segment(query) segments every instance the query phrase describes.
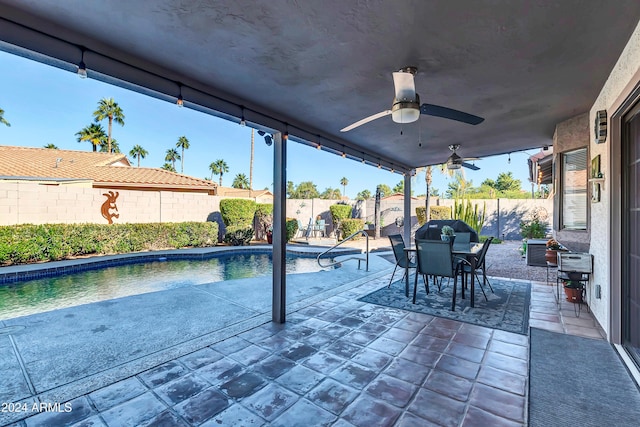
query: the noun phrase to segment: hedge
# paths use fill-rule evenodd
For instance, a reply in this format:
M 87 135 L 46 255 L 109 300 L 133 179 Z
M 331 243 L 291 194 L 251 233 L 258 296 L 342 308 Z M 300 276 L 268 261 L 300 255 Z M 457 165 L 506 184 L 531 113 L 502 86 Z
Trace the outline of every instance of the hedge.
M 431 206 L 430 209 L 430 220 L 447 220 L 452 219 L 452 211 L 451 207 L 447 206 Z
M 253 228 L 253 221 L 256 210 L 256 202 L 248 199 L 222 199 L 220 202 L 220 211 L 225 227 L 234 226 L 238 228 Z
M 218 234 L 218 224 L 214 222 L 186 222 L 181 223 L 115 224 L 59 224 L 0 226 L 0 265 L 7 265 L 61 260 L 67 258 L 88 255 L 112 254 L 174 248 L 215 246 Z
M 343 239 L 358 231 L 363 230 L 364 226 L 364 220 L 360 219 L 345 219 L 341 221 L 340 229 Z M 353 239 L 356 240 L 363 236 L 357 236 Z

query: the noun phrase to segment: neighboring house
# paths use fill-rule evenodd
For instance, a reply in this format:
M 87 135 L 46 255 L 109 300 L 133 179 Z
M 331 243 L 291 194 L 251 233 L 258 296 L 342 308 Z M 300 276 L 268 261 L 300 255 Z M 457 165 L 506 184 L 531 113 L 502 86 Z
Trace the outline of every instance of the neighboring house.
M 241 189 L 229 187 L 224 187 L 218 186 L 216 190 L 216 195 L 225 198 L 251 198 L 255 200 L 260 203 L 273 203 L 273 193 L 268 190 L 257 190 Z
M 203 221 L 211 220 L 219 209 L 219 198 L 215 196 L 217 187 L 214 182 L 187 176 L 157 168 L 133 168 L 124 154 L 116 154 L 39 148 L 0 146 L 0 225 L 58 223 L 137 223 L 160 222 Z
M 217 186 L 214 182 L 179 174 L 158 168 L 132 167 L 124 153 L 109 153 L 8 146 L 0 146 L 0 181 L 27 181 L 45 183 L 49 185 L 63 185 L 74 184 L 114 190 L 126 189 L 131 190 L 155 190 L 205 193 L 214 196 Z

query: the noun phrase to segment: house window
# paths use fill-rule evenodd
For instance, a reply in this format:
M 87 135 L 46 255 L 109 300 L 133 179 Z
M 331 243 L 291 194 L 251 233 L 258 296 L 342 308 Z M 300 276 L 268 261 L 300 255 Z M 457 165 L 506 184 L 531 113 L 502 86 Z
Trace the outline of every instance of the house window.
M 588 203 L 587 184 L 587 149 L 583 148 L 564 153 L 562 157 L 562 173 L 561 194 L 562 216 L 561 221 L 563 230 L 586 230 L 587 226 L 587 207 Z

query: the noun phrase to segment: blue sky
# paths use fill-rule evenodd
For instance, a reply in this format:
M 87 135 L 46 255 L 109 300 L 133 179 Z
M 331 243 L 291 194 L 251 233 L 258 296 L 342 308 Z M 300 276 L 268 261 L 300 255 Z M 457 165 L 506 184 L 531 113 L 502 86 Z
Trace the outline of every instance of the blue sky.
M 163 165 L 167 149 L 174 148 L 179 137 L 187 136 L 191 147 L 185 152 L 184 173 L 198 178 L 210 177 L 209 164 L 219 159 L 225 160 L 229 167 L 229 172 L 223 176 L 223 185 L 230 186 L 236 174 L 243 173 L 249 178 L 251 128 L 185 108 L 179 108 L 173 103 L 163 101 L 90 79 L 81 79 L 74 73 L 55 68 L 0 51 L 0 80 L 2 87 L 0 103 L 5 119 L 11 123 L 11 127 L 0 125 L 0 145 L 42 147 L 52 142 L 60 149 L 91 151 L 90 142 L 77 143 L 75 133 L 91 123 L 99 99 L 113 97 L 125 113 L 125 123 L 123 127 L 114 124 L 113 135 L 123 153 L 128 153 L 135 144 L 140 145 L 150 153 L 141 162 L 142 167 L 159 167 Z M 342 189 L 339 183 L 343 176 L 349 180 L 345 193 L 353 199 L 359 191 L 366 189 L 374 193 L 377 184 L 387 184 L 392 188 L 404 178 L 399 175 L 290 141 L 288 145 L 287 180 L 297 184 L 303 181 L 314 181 L 320 193 L 329 187 Z M 514 177 L 521 180 L 523 189 L 530 190 L 527 168 L 527 153 L 512 153 L 510 164 L 506 155 L 483 159 L 475 163 L 481 168 L 478 172 L 465 169 L 465 177 L 477 187 L 485 178 L 496 179 L 499 172 L 512 172 Z M 272 166 L 273 152 L 256 133 L 253 178 L 254 189 L 272 188 L 273 176 Z M 434 187 L 444 194 L 449 179 L 438 173 L 434 173 Z M 424 174 L 419 174 L 412 185 L 416 194 L 424 194 Z M 180 165 L 176 162 L 176 169 L 180 172 Z M 106 120 L 102 127 L 108 128 Z

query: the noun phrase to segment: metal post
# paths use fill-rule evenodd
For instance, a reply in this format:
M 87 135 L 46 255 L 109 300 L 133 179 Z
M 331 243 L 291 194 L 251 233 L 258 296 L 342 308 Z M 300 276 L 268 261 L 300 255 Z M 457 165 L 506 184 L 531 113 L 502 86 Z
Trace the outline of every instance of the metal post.
M 411 246 L 411 176 L 409 173 L 405 173 L 404 178 L 404 218 L 404 240 L 406 246 Z
M 273 278 L 272 287 L 273 291 L 272 298 L 272 321 L 279 323 L 284 323 L 286 316 L 286 270 L 285 266 L 286 260 L 286 146 L 287 138 L 280 133 L 273 134 L 274 150 L 274 193 L 273 216 Z

